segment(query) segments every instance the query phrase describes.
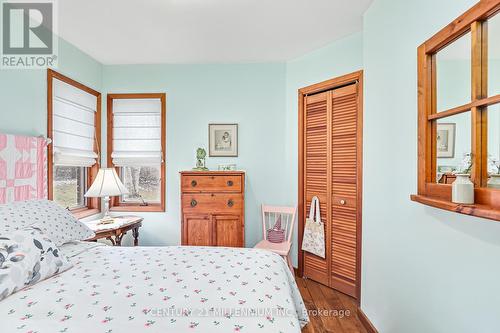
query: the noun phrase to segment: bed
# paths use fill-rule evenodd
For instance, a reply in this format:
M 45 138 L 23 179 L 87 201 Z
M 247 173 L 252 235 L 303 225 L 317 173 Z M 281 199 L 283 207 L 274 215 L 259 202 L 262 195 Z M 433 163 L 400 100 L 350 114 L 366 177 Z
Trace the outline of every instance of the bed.
M 1 332 L 107 332 L 177 332 L 299 332 L 308 321 L 307 313 L 294 279 L 285 262 L 281 257 L 265 250 L 233 248 L 187 247 L 176 246 L 164 247 L 115 247 L 94 243 L 77 241 L 60 246 L 60 251 L 74 264 L 71 269 L 17 292 L 0 302 Z
M 281 332 L 292 333 L 299 332 L 308 321 L 307 313 L 293 276 L 282 257 L 264 250 L 236 248 L 186 247 L 114 247 L 80 240 L 92 238 L 95 234 L 63 207 L 47 199 L 45 139 L 0 134 L 0 151 L 5 159 L 3 173 L 11 178 L 8 182 L 0 182 L 0 332 L 53 333 L 73 333 L 182 332 Z

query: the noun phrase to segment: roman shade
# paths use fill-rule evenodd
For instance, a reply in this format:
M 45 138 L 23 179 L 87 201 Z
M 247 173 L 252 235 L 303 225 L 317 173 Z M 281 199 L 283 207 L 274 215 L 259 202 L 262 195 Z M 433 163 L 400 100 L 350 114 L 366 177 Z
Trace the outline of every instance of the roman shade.
M 111 155 L 114 166 L 159 166 L 162 162 L 161 127 L 161 113 L 162 107 L 160 98 L 144 98 L 140 99 L 113 99 L 113 150 Z
M 97 97 L 83 90 L 79 89 L 60 80 L 54 78 L 53 83 L 53 96 L 52 100 L 53 108 L 53 148 L 54 146 L 53 160 L 55 165 L 87 167 L 93 166 L 97 161 L 97 155 L 94 151 L 95 135 L 95 115 L 97 108 Z

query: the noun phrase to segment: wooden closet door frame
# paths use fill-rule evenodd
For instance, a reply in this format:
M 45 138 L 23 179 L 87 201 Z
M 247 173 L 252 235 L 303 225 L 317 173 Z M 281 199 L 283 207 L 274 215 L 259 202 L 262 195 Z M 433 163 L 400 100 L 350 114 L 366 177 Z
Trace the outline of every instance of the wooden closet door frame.
M 360 143 L 357 150 L 357 208 L 356 245 L 356 278 L 357 294 L 356 298 L 359 305 L 361 296 L 361 271 L 362 229 L 362 167 L 363 149 L 362 145 L 363 141 L 363 70 L 355 72 L 338 77 L 305 87 L 298 90 L 298 136 L 299 138 L 298 147 L 299 170 L 298 179 L 298 275 L 302 278 L 304 269 L 304 255 L 302 249 L 302 242 L 305 218 L 307 213 L 305 210 L 306 204 L 304 200 L 305 193 L 304 188 L 305 184 L 304 180 L 305 174 L 304 130 L 305 110 L 304 104 L 306 96 L 309 95 L 342 87 L 354 83 L 358 83 L 358 103 L 357 142 Z M 332 274 L 329 270 L 328 275 Z

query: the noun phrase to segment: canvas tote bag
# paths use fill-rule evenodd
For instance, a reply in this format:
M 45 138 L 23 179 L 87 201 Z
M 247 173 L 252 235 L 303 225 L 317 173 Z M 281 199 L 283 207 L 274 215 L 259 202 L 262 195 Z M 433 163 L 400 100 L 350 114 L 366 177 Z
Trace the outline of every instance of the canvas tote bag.
M 325 235 L 324 226 L 321 220 L 319 199 L 315 195 L 311 202 L 309 216 L 306 220 L 302 245 L 302 250 L 309 252 L 325 259 Z

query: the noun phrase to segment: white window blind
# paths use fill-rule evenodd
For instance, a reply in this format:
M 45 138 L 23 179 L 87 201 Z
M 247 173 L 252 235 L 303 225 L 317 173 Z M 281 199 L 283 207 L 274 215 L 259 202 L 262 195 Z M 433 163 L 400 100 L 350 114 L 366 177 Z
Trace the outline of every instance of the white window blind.
M 94 151 L 95 133 L 95 113 L 97 109 L 97 97 L 62 81 L 55 79 L 53 81 L 53 131 L 54 165 L 89 167 L 96 163 L 97 155 Z
M 159 166 L 162 162 L 161 129 L 161 101 L 158 97 L 148 99 L 113 99 L 113 151 L 111 157 L 115 166 Z

